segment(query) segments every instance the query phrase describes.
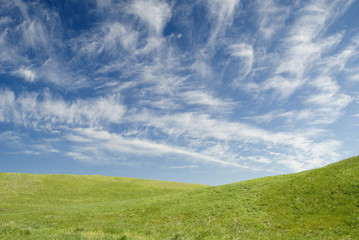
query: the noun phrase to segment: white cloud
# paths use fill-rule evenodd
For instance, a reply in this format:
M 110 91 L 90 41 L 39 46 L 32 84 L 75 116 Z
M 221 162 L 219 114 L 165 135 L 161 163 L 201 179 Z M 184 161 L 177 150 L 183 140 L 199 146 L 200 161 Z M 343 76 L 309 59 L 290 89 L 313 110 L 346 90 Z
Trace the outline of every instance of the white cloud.
M 132 55 L 132 52 L 136 51 L 138 38 L 139 33 L 133 29 L 130 24 L 123 24 L 117 21 L 113 21 L 109 22 L 106 22 L 95 28 L 90 31 L 83 34 L 78 37 L 71 40 L 72 46 L 75 52 L 78 52 L 78 56 L 86 56 L 89 58 L 99 57 L 100 54 L 106 54 L 106 56 L 114 58 L 121 58 L 126 52 L 130 52 Z
M 272 160 L 267 157 L 259 156 L 254 156 L 256 157 L 250 156 L 252 157 L 244 157 L 242 158 L 247 159 L 253 162 L 263 164 L 268 164 L 272 163 Z
M 249 168 L 246 166 L 235 163 L 222 160 L 215 157 L 198 152 L 192 150 L 161 143 L 158 143 L 148 140 L 133 138 L 125 138 L 118 134 L 112 133 L 102 130 L 101 131 L 91 128 L 81 129 L 76 130 L 74 133 L 69 135 L 67 139 L 74 141 L 74 144 L 79 143 L 75 148 L 78 151 L 90 152 L 94 154 L 100 154 L 104 151 L 108 151 L 113 153 L 158 156 L 166 154 L 174 155 L 180 155 L 185 156 L 192 160 L 200 161 L 210 163 L 214 163 L 226 166 L 231 166 L 243 168 Z M 85 138 L 85 142 L 81 140 Z
M 357 36 L 352 36 L 349 43 L 340 48 L 336 53 L 328 57 L 321 60 L 320 64 L 322 65 L 321 70 L 323 74 L 332 75 L 336 75 L 339 71 L 345 73 L 348 80 L 355 80 L 359 69 L 352 65 L 358 57 L 359 41 L 356 40 Z M 341 36 L 340 40 L 343 42 L 345 36 Z
M 155 37 L 151 36 L 146 39 L 146 45 L 142 48 L 137 49 L 134 53 L 136 55 L 145 55 L 150 53 L 155 50 L 162 49 L 160 48 L 164 46 L 161 44 L 165 44 L 163 39 L 159 37 Z
M 30 69 L 22 68 L 18 69 L 20 70 L 15 71 L 15 74 L 18 75 L 23 78 L 27 81 L 29 82 L 33 82 L 35 78 L 36 75 L 34 71 Z
M 300 161 L 298 161 L 297 157 L 293 158 L 295 157 L 287 156 L 286 159 L 279 160 L 278 163 L 279 163 L 297 172 L 298 172 L 302 171 L 306 169 L 303 165 L 305 165 Z
M 254 51 L 252 46 L 244 43 L 239 43 L 241 44 L 235 44 L 231 45 L 229 49 L 232 57 L 241 59 L 240 60 L 239 69 L 238 75 L 239 75 L 237 79 L 235 80 L 234 85 L 236 85 L 241 84 L 238 82 L 242 80 L 251 72 L 254 60 Z
M 243 123 L 225 121 L 211 118 L 209 115 L 192 113 L 184 113 L 172 115 L 158 116 L 152 114 L 143 112 L 142 114 L 133 115 L 130 120 L 136 123 L 140 123 L 141 126 L 155 127 L 155 129 L 169 136 L 169 142 L 173 139 L 185 139 L 188 145 L 194 149 L 200 149 L 204 154 L 236 163 L 240 163 L 254 169 L 253 163 L 262 164 L 278 164 L 297 171 L 314 167 L 318 167 L 325 162 L 331 162 L 339 159 L 336 152 L 341 143 L 334 140 L 323 142 L 320 138 L 326 135 L 326 131 L 319 129 L 301 129 L 297 131 L 285 132 L 274 132 Z M 282 153 L 277 157 L 266 157 L 262 154 L 271 152 Z M 242 158 L 241 151 L 247 152 L 251 152 L 252 157 Z M 291 156 L 300 165 L 285 161 Z M 256 153 L 259 145 L 262 151 Z
M 0 141 L 4 143 L 10 144 L 14 146 L 15 145 L 20 141 L 20 137 L 17 135 L 16 135 L 14 131 L 5 131 L 0 133 Z M 0 117 L 0 121 L 4 121 L 1 119 Z M 1 108 L 1 103 L 0 106 Z M 1 118 L 1 114 L 0 116 Z
M 291 79 L 280 76 L 276 75 L 278 76 L 276 76 L 265 81 L 262 88 L 264 90 L 274 89 L 276 94 L 278 94 L 279 98 L 281 99 L 285 99 L 289 97 L 300 87 L 308 80 L 306 79 L 301 79 L 303 78 L 295 79 Z
M 24 22 L 20 27 L 22 28 L 24 40 L 25 40 L 25 44 L 32 48 L 37 48 L 42 47 L 48 45 L 48 41 L 49 37 L 46 29 L 42 24 L 42 23 L 36 21 L 32 21 L 30 22 Z
M 285 20 L 288 18 L 289 14 L 289 8 L 284 7 L 282 6 L 278 6 L 274 0 L 269 0 L 265 1 L 257 0 L 256 2 L 256 6 L 258 10 L 259 20 L 259 29 L 262 35 L 265 39 L 270 39 L 274 34 L 285 26 Z
M 37 150 L 42 152 L 43 153 L 59 153 L 60 151 L 53 146 L 52 142 L 56 142 L 58 140 L 43 139 L 45 140 L 44 143 L 34 144 L 32 147 Z
M 111 52 L 115 51 L 116 54 L 116 51 L 117 47 L 116 47 L 118 42 L 120 42 L 125 49 L 129 51 L 133 51 L 136 47 L 138 33 L 130 29 L 122 24 L 117 22 L 113 23 L 108 24 L 104 27 L 106 28 L 101 49 L 99 51 L 101 52 L 102 48 L 107 50 L 107 52 Z
M 143 100 L 139 101 L 139 105 L 146 107 L 149 106 L 153 108 L 155 108 L 165 110 L 172 110 L 181 109 L 181 107 L 180 103 L 171 98 L 167 97 L 163 97 L 159 96 L 158 98 L 154 98 L 146 100 Z
M 310 96 L 306 101 L 308 105 L 313 107 L 312 114 L 313 119 L 313 123 L 326 123 L 326 124 L 334 122 L 342 113 L 343 109 L 350 103 L 352 102 L 353 98 L 348 95 L 344 94 L 340 92 L 340 86 L 331 77 L 323 76 L 318 78 L 310 84 L 317 89 L 318 92 Z
M 23 151 L 24 154 L 31 155 L 39 155 L 42 153 L 38 152 L 37 152 L 29 150 L 27 150 Z
M 300 16 L 296 20 L 283 41 L 282 48 L 283 53 L 278 56 L 279 58 L 276 63 L 277 67 L 274 73 L 274 76 L 268 79 L 264 85 L 264 90 L 274 89 L 276 94 L 282 99 L 288 98 L 308 81 L 308 74 L 320 60 L 321 54 L 327 51 L 341 41 L 341 35 L 336 35 L 324 38 L 323 35 L 328 27 L 328 25 L 332 20 L 332 16 L 339 12 L 341 9 L 336 7 L 336 5 L 329 5 L 322 2 L 317 2 L 315 1 L 306 6 L 299 11 Z
M 62 62 L 62 59 L 58 59 L 55 55 L 54 57 L 50 57 L 39 66 L 36 70 L 36 77 L 37 79 L 41 79 L 43 82 L 57 84 L 55 85 L 67 87 L 69 89 L 78 87 L 80 80 L 80 76 L 77 75 L 70 70 L 70 66 L 65 63 Z
M 106 98 L 101 97 L 101 98 L 86 100 L 79 100 L 71 104 L 67 103 L 62 100 L 54 100 L 50 98 L 44 102 L 41 102 L 40 105 L 41 113 L 53 117 L 52 121 L 56 120 L 63 121 L 68 123 L 87 124 L 94 125 L 108 123 L 117 123 L 121 122 L 122 117 L 125 111 L 125 107 L 118 102 L 120 101 L 117 96 L 111 96 Z
M 66 154 L 66 155 L 76 160 L 88 160 L 91 158 L 87 156 L 82 154 L 83 153 L 73 152 L 69 152 L 67 153 Z
M 203 90 L 195 90 L 193 91 L 187 91 L 180 94 L 180 96 L 187 104 L 194 105 L 202 105 L 211 107 L 216 108 L 222 108 L 222 110 L 227 110 L 233 106 L 233 103 L 228 101 L 224 101 L 219 98 L 215 98 L 212 96 L 207 92 Z
M 312 123 L 314 122 L 312 121 L 315 115 L 312 109 L 305 109 L 298 111 L 296 114 L 296 119 L 299 120 L 308 120 Z
M 163 95 L 167 94 L 172 97 L 176 91 L 181 87 L 183 83 L 187 78 L 186 76 L 179 76 L 173 73 L 178 66 L 176 62 L 173 58 L 169 57 L 166 63 L 160 62 L 162 61 L 157 60 L 150 64 L 149 65 L 141 66 L 139 70 L 140 74 L 140 78 L 136 80 L 140 83 L 144 83 L 149 87 L 144 87 L 141 91 L 148 92 L 151 94 L 156 94 Z M 147 95 L 143 96 L 146 97 Z
M 176 136 L 183 135 L 189 138 L 205 140 L 208 139 L 216 139 L 216 141 L 243 141 L 247 143 L 256 143 L 263 142 L 272 145 L 278 144 L 291 146 L 295 148 L 306 149 L 308 146 L 309 139 L 307 139 L 307 133 L 303 132 L 302 133 L 272 132 L 248 124 L 237 122 L 230 122 L 211 118 L 210 116 L 205 114 L 187 113 L 168 115 L 158 117 L 147 113 L 141 113 L 143 114 L 131 116 L 131 120 L 135 122 L 142 122 L 144 125 L 153 126 L 167 134 Z
M 272 111 L 265 114 L 256 116 L 248 117 L 244 117 L 241 119 L 248 119 L 253 120 L 259 123 L 269 123 L 273 121 L 275 119 L 282 119 L 291 120 L 296 114 L 296 112 L 294 111 L 285 111 L 281 109 L 277 109 L 277 110 Z
M 43 100 L 38 100 L 38 94 L 34 93 L 29 93 L 23 94 L 15 98 L 13 92 L 9 90 L 2 90 L 0 101 L 0 121 L 7 122 L 13 121 L 18 124 L 22 124 L 36 128 L 41 127 L 49 127 L 51 131 L 54 128 L 67 126 L 67 124 L 72 125 L 85 125 L 94 126 L 111 123 L 120 123 L 126 108 L 120 103 L 119 96 L 110 96 L 106 98 L 102 97 L 94 99 L 84 100 L 78 100 L 71 103 L 67 102 L 62 99 L 56 99 L 48 93 L 44 93 Z
M 208 42 L 210 45 L 214 43 L 219 34 L 232 24 L 233 19 L 236 12 L 235 10 L 239 4 L 239 0 L 208 0 L 208 2 L 210 14 L 212 18 L 212 22 L 214 26 L 211 31 L 211 35 L 209 40 Z
M 170 19 L 171 15 L 171 10 L 167 3 L 163 1 L 157 0 L 146 1 L 142 0 L 137 0 L 132 3 L 132 5 L 130 11 L 136 15 L 146 23 L 152 30 L 157 36 L 161 36 L 162 34 L 163 29 L 167 21 Z
M 349 80 L 356 82 L 359 82 L 359 74 L 355 75 L 353 75 L 349 77 Z

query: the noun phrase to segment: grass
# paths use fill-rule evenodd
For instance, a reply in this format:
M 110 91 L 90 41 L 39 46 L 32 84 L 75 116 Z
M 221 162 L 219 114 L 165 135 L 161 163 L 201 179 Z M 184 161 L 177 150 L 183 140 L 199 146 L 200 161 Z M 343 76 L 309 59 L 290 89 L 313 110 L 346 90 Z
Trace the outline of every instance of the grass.
M 42 175 L 7 173 L 0 173 L 0 228 L 0 239 L 7 239 L 359 239 L 359 157 L 354 157 L 325 167 L 299 173 L 251 180 L 217 187 L 157 181 L 97 176 L 53 175 Z

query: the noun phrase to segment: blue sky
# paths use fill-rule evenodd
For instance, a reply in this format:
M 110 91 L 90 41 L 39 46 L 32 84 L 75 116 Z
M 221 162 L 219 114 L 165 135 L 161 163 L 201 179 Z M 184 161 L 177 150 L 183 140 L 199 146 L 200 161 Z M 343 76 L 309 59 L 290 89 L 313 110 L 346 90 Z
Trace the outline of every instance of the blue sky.
M 295 172 L 318 167 L 358 154 L 359 108 L 359 1 L 352 0 L 275 1 L 214 0 L 183 1 L 137 0 L 40 1 L 2 0 L 0 4 L 0 172 L 15 172 L 82 174 L 96 174 L 219 185 L 264 176 Z

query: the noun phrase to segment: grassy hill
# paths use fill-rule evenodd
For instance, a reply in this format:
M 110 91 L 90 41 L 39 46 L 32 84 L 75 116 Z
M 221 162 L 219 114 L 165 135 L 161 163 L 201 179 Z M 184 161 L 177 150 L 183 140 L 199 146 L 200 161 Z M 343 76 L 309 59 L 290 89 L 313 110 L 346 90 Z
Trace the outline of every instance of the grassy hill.
M 0 227 L 0 239 L 7 239 L 359 239 L 359 157 L 354 157 L 325 167 L 299 173 L 251 180 L 217 187 L 157 181 L 100 176 L 44 175 L 5 173 L 0 173 Z

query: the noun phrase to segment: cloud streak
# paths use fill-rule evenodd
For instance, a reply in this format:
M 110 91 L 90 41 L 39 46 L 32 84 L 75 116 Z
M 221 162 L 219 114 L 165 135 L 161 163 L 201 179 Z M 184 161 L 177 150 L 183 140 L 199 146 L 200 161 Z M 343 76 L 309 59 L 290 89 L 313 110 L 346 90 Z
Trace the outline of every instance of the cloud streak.
M 81 144 L 75 148 L 78 149 L 76 150 L 97 155 L 101 154 L 104 151 L 108 151 L 112 153 L 123 154 L 133 154 L 158 156 L 165 155 L 172 155 L 172 154 L 185 156 L 191 159 L 203 162 L 212 163 L 228 166 L 232 166 L 242 168 L 249 168 L 249 167 L 237 163 L 225 161 L 202 153 L 183 148 L 175 147 L 165 144 L 161 144 L 150 141 L 134 138 L 125 138 L 120 135 L 107 132 L 108 131 L 100 131 L 88 128 L 86 129 L 77 129 L 75 133 L 66 137 L 72 142 Z M 92 159 L 82 153 L 75 153 L 71 152 L 67 154 L 75 159 L 86 160 Z
M 14 122 L 23 125 L 36 128 L 50 128 L 49 130 L 55 129 L 59 127 L 65 127 L 70 125 L 75 126 L 79 126 L 83 125 L 88 126 L 97 126 L 103 124 L 116 123 L 120 123 L 126 108 L 121 104 L 118 96 L 111 96 L 107 98 L 101 98 L 86 100 L 77 100 L 73 102 L 67 102 L 60 98 L 58 99 L 54 98 L 50 93 L 45 92 L 41 95 L 33 92 L 25 93 L 15 97 L 15 93 L 7 89 L 3 89 L 1 92 L 1 96 L 0 120 L 3 122 Z

